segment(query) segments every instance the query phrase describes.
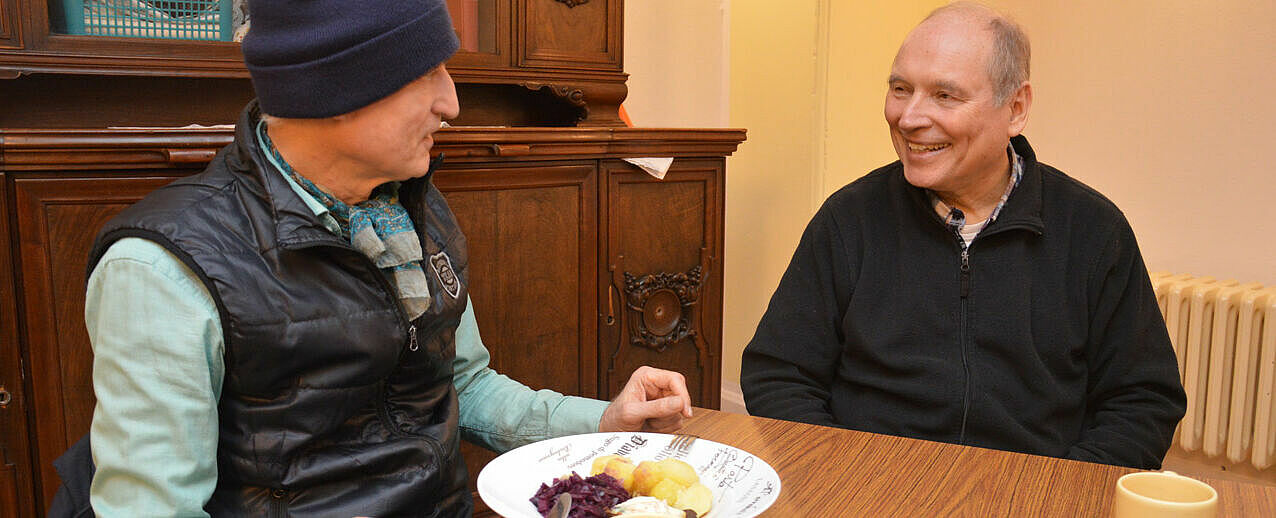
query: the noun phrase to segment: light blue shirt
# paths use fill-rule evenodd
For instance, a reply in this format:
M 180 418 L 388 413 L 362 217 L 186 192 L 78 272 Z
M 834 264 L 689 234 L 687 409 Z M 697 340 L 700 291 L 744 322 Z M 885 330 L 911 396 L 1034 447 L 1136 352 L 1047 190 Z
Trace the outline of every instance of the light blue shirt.
M 93 385 L 97 400 L 90 431 L 96 471 L 90 490 L 91 503 L 98 517 L 207 516 L 203 509 L 217 483 L 218 404 L 224 375 L 224 341 L 217 308 L 203 283 L 183 262 L 154 242 L 138 238 L 124 238 L 111 245 L 90 276 L 86 296 L 85 319 L 94 353 Z M 596 431 L 607 402 L 563 395 L 549 390 L 535 391 L 488 368 L 490 356 L 481 339 L 469 300 L 456 333 L 455 383 L 460 403 L 460 429 L 465 439 L 498 451 L 553 437 Z M 331 231 L 339 227 L 325 207 L 288 178 L 290 185 Z

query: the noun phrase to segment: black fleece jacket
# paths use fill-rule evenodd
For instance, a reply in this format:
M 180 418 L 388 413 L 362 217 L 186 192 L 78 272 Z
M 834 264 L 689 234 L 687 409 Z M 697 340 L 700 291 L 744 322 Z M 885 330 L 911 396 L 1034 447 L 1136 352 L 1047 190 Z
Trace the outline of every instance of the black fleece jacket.
M 1026 139 L 1017 136 L 1011 143 L 1025 160 L 1025 174 L 998 217 L 972 242 L 965 256 L 954 234 L 944 226 L 923 191 L 906 183 L 899 161 L 881 168 L 833 193 L 810 222 L 756 332 L 743 354 L 741 381 L 749 412 L 755 415 L 939 441 L 1141 468 L 1158 468 L 1186 404 L 1172 347 L 1132 230 L 1118 208 L 1099 193 L 1037 160 Z

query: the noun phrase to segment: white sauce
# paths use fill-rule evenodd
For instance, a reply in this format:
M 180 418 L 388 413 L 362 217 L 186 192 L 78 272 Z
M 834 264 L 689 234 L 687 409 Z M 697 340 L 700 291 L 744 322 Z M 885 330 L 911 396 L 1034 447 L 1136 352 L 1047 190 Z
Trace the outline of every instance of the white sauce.
M 625 501 L 613 507 L 611 511 L 617 518 L 685 518 L 686 514 L 683 510 L 670 506 L 662 500 L 648 496 L 639 496 Z

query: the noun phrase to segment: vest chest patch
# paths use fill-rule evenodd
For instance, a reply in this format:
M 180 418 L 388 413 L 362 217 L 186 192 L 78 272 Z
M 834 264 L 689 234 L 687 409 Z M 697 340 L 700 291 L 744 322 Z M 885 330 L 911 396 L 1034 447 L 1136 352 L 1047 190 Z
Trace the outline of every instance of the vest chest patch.
M 430 257 L 429 261 L 440 283 L 446 292 L 454 298 L 458 297 L 460 290 L 460 283 L 453 269 L 449 258 L 445 252 L 440 252 Z

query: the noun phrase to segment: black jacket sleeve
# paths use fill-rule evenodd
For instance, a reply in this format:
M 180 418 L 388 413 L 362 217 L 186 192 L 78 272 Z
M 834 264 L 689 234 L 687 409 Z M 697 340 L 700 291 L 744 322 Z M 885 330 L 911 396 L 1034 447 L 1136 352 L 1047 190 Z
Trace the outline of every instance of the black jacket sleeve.
M 741 385 L 748 410 L 752 415 L 831 426 L 835 424 L 829 406 L 829 396 L 843 348 L 843 339 L 839 323 L 850 296 L 853 254 L 843 244 L 849 241 L 843 238 L 833 217 L 834 202 L 831 198 L 809 223 L 756 331 L 742 356 Z
M 1174 430 L 1186 409 L 1186 397 L 1178 375 L 1177 361 L 1144 264 L 1132 231 L 1123 219 L 1115 237 L 1108 240 L 1107 249 L 1095 265 L 1090 282 L 1090 337 L 1086 346 L 1088 377 L 1084 425 L 1079 441 L 1068 450 L 1067 458 L 1147 469 L 1158 469 L 1171 443 Z

